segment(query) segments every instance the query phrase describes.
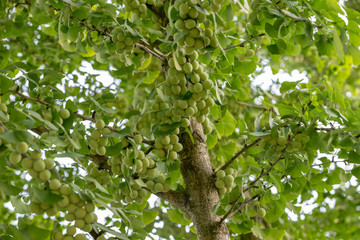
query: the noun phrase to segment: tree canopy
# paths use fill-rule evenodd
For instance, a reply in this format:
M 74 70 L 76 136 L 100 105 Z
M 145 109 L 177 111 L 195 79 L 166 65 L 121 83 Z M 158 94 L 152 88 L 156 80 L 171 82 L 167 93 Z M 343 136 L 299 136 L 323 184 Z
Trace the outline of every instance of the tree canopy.
M 360 176 L 360 117 L 359 113 L 360 57 L 360 6 L 357 1 L 315 0 L 211 0 L 1 0 L 0 5 L 0 176 L 0 239 L 72 240 L 91 239 L 222 239 L 359 239 L 360 202 L 358 180 Z M 269 79 L 270 88 L 253 84 L 261 74 L 290 74 L 287 81 Z M 100 222 L 96 213 L 106 209 L 110 214 Z M 303 73 L 305 79 L 290 79 L 294 70 Z M 302 206 L 313 203 L 312 212 L 304 214 Z M 94 74 L 89 71 L 89 67 L 107 74 Z

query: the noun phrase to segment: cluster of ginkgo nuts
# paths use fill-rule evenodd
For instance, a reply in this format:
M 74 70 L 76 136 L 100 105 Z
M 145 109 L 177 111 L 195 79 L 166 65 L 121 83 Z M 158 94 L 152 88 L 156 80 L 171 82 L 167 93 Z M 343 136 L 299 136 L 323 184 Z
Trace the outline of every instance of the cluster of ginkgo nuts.
M 63 108 L 55 107 L 55 109 L 59 114 L 60 118 L 59 119 L 59 123 L 62 124 L 63 124 L 63 119 L 68 119 L 70 116 L 71 115 L 69 110 L 65 108 Z M 51 122 L 53 120 L 53 116 L 51 111 L 45 111 L 43 115 L 44 119 Z
M 66 234 L 64 234 L 61 232 L 55 232 L 54 236 L 54 240 L 75 239 L 81 240 L 86 238 L 84 234 L 76 234 L 76 227 L 86 232 L 92 232 L 92 226 L 91 224 L 97 221 L 97 215 L 94 213 L 95 209 L 95 205 L 92 203 L 86 203 L 76 192 L 71 192 L 70 188 L 66 185 L 61 185 L 57 179 L 50 180 L 50 189 L 53 190 L 53 193 L 59 194 L 64 198 L 56 204 L 58 207 L 66 209 L 67 212 L 65 216 L 65 219 L 70 222 L 74 222 L 74 224 L 67 227 Z
M 119 54 L 133 50 L 134 46 L 134 44 L 138 42 L 138 39 L 130 34 L 128 31 L 124 31 L 121 27 L 116 27 L 113 32 L 112 34 L 112 38 L 114 42 L 116 45 L 116 49 Z
M 8 109 L 6 104 L 4 103 L 0 103 L 0 112 L 1 110 L 3 114 L 0 114 L 0 120 L 1 122 L 5 122 L 9 121 L 9 114 L 7 113 Z M 1 97 L 0 100 L 1 102 Z
M 232 189 L 234 184 L 234 178 L 235 178 L 237 174 L 234 168 L 229 167 L 228 169 L 222 170 L 217 171 L 216 174 L 217 179 L 215 183 L 215 185 L 218 189 L 219 195 L 222 196 L 228 192 L 231 192 Z
M 104 135 L 110 133 L 111 131 L 110 129 L 105 127 L 106 126 L 104 121 L 101 119 L 100 119 L 96 121 L 95 125 L 96 129 L 91 133 L 91 139 L 89 143 L 90 149 L 91 154 L 95 154 L 104 155 L 106 154 L 106 149 L 105 147 L 108 143 L 108 137 Z
M 21 161 L 21 167 L 27 169 L 30 176 L 37 179 L 40 182 L 44 182 L 50 179 L 51 175 L 50 171 L 54 166 L 54 160 L 50 158 L 42 159 L 41 152 L 33 151 L 30 155 L 30 157 L 23 158 L 23 155 L 26 154 L 29 148 L 28 144 L 25 142 L 20 142 L 15 144 L 15 150 L 9 156 L 9 161 L 15 165 Z

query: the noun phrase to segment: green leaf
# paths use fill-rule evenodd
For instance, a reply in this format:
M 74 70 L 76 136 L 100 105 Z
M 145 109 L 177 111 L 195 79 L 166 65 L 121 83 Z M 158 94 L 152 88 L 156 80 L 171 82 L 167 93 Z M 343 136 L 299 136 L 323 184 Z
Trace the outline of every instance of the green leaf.
M 216 146 L 218 139 L 218 135 L 214 133 L 212 134 L 207 135 L 206 141 L 208 149 L 211 149 Z
M 224 127 L 224 135 L 227 136 L 232 134 L 235 130 L 236 124 L 233 117 L 227 109 L 226 112 L 222 120 Z
M 5 132 L 1 134 L 0 133 L 0 138 L 7 141 L 11 143 L 16 143 L 24 141 L 26 142 L 30 140 L 30 135 L 27 131 L 21 130 L 9 130 Z
M 10 196 L 11 202 L 11 203 L 15 209 L 16 212 L 22 214 L 30 213 L 29 212 L 28 205 L 23 202 L 20 196 Z
M 10 89 L 13 84 L 12 80 L 5 76 L 1 74 L 0 75 L 0 93 L 5 93 Z
M 280 229 L 268 228 L 261 228 L 257 225 L 254 225 L 251 230 L 255 236 L 261 239 L 268 240 L 282 240 L 285 234 L 285 230 Z
M 105 107 L 103 106 L 92 97 L 90 95 L 89 97 L 92 102 L 94 102 L 95 105 L 105 112 L 110 113 L 117 113 L 117 111 L 111 108 Z
M 300 81 L 292 82 L 283 82 L 281 85 L 280 89 L 280 93 L 282 93 L 282 94 L 290 90 L 295 90 L 295 87 L 303 80 L 298 80 Z
M 335 103 L 337 103 L 344 109 L 346 109 L 344 98 L 344 96 L 342 92 L 342 90 L 338 83 L 336 82 L 332 83 L 335 85 L 333 86 L 334 92 L 334 99 Z
M 343 44 L 338 33 L 337 29 L 334 29 L 333 34 L 333 41 L 335 52 L 338 57 L 341 61 L 342 62 L 344 62 L 345 55 L 344 54 Z
M 147 225 L 153 222 L 157 216 L 158 215 L 158 211 L 156 210 L 144 210 L 142 213 L 142 217 L 141 221 L 146 225 Z
M 0 181 L 0 189 L 2 193 L 3 191 L 6 195 L 10 196 L 11 195 L 18 195 L 21 191 L 22 193 L 22 189 L 14 186 L 12 185 L 8 182 L 4 182 Z
M 161 124 L 154 129 L 153 134 L 156 136 L 162 136 L 169 135 L 177 128 L 181 125 L 181 122 L 174 122 L 176 123 L 169 124 L 167 123 Z
M 108 233 L 115 235 L 115 237 L 123 240 L 129 240 L 129 239 L 125 234 L 118 231 L 116 231 L 112 229 L 111 228 L 98 223 L 96 223 L 93 225 L 100 229 Z
M 88 16 L 89 12 L 89 8 L 87 7 L 81 7 L 77 9 L 71 14 L 75 17 L 81 19 L 86 19 Z
M 248 75 L 252 73 L 256 70 L 257 64 L 255 60 L 249 61 L 239 62 L 241 61 L 235 60 L 233 69 L 240 74 L 244 75 Z
M 118 138 L 122 138 L 130 134 L 131 134 L 131 129 L 128 127 L 126 127 L 117 132 L 112 132 L 108 134 L 105 134 L 105 136 Z
M 360 167 L 356 167 L 351 170 L 352 175 L 354 175 L 359 181 L 360 179 Z
M 277 107 L 281 116 L 290 115 L 295 114 L 293 115 L 298 115 L 299 112 L 294 107 L 287 105 L 282 104 L 278 104 Z
M 226 8 L 225 11 L 222 12 L 222 16 L 225 21 L 227 22 L 231 22 L 233 19 L 233 10 L 231 2 Z
M 360 63 L 360 50 L 355 47 L 352 45 L 350 45 L 348 49 L 350 53 L 352 56 L 353 60 L 353 64 L 355 65 L 359 65 Z
M 150 64 L 152 60 L 152 58 L 147 58 L 146 60 L 145 58 L 145 62 L 144 60 L 140 66 L 139 66 L 137 70 L 143 70 L 147 68 Z
M 42 203 L 53 204 L 62 200 L 63 198 L 62 196 L 58 195 L 55 194 L 50 191 L 41 189 L 36 186 L 32 186 L 32 189 L 34 193 Z
M 175 223 L 178 224 L 184 225 L 188 225 L 192 222 L 191 221 L 184 219 L 183 215 L 178 211 L 174 209 L 167 209 L 167 213 L 170 220 Z
M 108 194 L 108 192 L 97 180 L 93 178 L 88 175 L 89 176 L 85 176 L 84 180 L 86 180 L 94 183 L 96 187 L 96 189 L 104 193 Z
M 148 84 L 149 84 L 153 83 L 160 74 L 160 71 L 149 71 L 146 73 L 145 80 L 144 79 L 143 83 Z
M 61 45 L 65 51 L 71 52 L 75 51 L 76 48 L 72 46 L 71 47 L 68 37 L 68 33 L 64 33 L 61 29 L 62 26 L 68 27 L 66 25 L 62 25 L 62 22 L 61 22 L 63 18 L 63 12 L 61 12 L 60 15 L 58 25 L 58 30 L 59 40 Z

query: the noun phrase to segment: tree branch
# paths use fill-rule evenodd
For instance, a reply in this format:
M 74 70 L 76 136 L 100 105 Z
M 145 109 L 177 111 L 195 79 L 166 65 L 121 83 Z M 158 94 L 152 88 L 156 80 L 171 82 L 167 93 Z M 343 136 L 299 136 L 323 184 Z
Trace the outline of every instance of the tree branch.
M 187 208 L 187 196 L 185 192 L 176 192 L 171 190 L 165 193 L 162 192 L 154 193 L 150 191 L 152 193 L 162 199 L 182 209 L 186 210 Z
M 229 210 L 220 221 L 219 225 L 220 224 L 226 219 L 229 217 L 239 200 L 242 196 L 243 193 L 245 193 L 251 189 L 256 187 L 256 185 L 255 184 L 263 177 L 269 174 L 276 164 L 282 159 L 284 154 L 285 154 L 286 149 L 287 149 L 291 142 L 299 132 L 298 131 L 302 118 L 300 118 L 299 122 L 298 122 L 296 131 L 294 135 L 290 138 L 288 140 L 284 147 L 281 151 L 280 154 L 277 159 L 274 163 L 270 163 L 270 168 L 267 170 L 262 169 L 261 172 L 257 178 L 250 183 L 248 187 L 245 188 L 242 192 L 237 198 L 234 202 Z M 306 105 L 309 106 L 309 105 L 310 104 Z
M 255 140 L 255 141 L 248 145 L 246 145 L 237 153 L 228 161 L 217 171 L 221 170 L 224 170 L 230 165 L 243 153 L 249 149 L 257 144 L 261 139 L 262 138 L 259 138 Z M 217 170 L 215 173 L 216 174 Z
M 52 107 L 50 106 L 52 105 L 48 103 L 39 99 L 40 98 L 35 98 L 27 96 L 15 90 L 8 90 L 8 92 L 15 94 L 21 97 L 26 100 L 37 102 L 47 107 L 48 108 Z
M 140 48 L 156 57 L 160 60 L 160 61 L 165 62 L 165 58 L 162 57 L 162 56 L 151 49 L 140 43 L 136 43 L 135 46 Z
M 44 101 L 39 99 L 40 98 L 35 98 L 27 96 L 20 92 L 15 90 L 8 90 L 8 92 L 15 94 L 21 97 L 26 100 L 37 102 L 47 107 L 47 108 L 51 108 L 52 105 Z M 96 122 L 96 120 L 94 117 L 90 117 L 80 114 L 77 112 L 73 112 L 74 116 L 75 116 L 84 120 L 87 120 L 92 122 Z M 108 125 L 104 126 L 114 132 L 118 132 L 122 130 L 120 130 L 115 128 Z M 143 142 L 151 146 L 154 144 L 153 141 L 148 140 L 144 138 L 143 137 Z M 133 138 L 132 134 L 125 137 L 132 138 Z

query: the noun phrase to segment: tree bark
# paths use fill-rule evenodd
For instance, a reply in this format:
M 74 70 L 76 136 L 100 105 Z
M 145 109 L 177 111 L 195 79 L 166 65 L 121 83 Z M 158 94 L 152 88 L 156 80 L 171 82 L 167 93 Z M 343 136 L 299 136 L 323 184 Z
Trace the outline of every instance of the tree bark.
M 213 208 L 219 201 L 219 196 L 215 184 L 214 172 L 211 165 L 202 125 L 197 122 L 195 118 L 191 118 L 189 128 L 195 142 L 193 143 L 188 133 L 184 132 L 180 138 L 184 148 L 180 154 L 181 160 L 181 170 L 186 188 L 185 194 L 187 195 L 185 209 L 189 214 L 193 222 L 197 234 L 198 240 L 230 240 L 229 232 L 225 222 L 219 224 L 221 217 L 212 212 Z

